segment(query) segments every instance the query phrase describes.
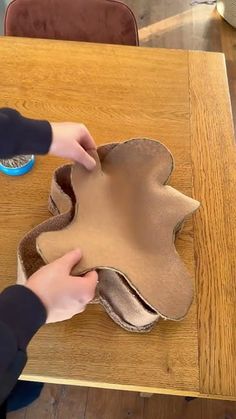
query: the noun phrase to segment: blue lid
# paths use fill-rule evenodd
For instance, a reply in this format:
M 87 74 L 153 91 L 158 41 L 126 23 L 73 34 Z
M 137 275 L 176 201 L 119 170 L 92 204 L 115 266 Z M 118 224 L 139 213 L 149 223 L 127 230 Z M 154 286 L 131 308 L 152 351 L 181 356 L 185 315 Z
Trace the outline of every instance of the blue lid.
M 31 170 L 34 165 L 35 161 L 35 159 L 34 155 L 31 155 L 26 163 L 23 164 L 18 166 L 19 167 L 11 167 L 5 164 L 4 163 L 11 160 L 12 159 L 5 160 L 7 159 L 1 160 L 0 161 L 0 171 L 7 175 L 12 176 L 19 176 L 23 175 L 27 173 Z M 19 157 L 19 163 L 20 161 L 20 155 Z M 17 157 L 13 158 L 16 159 L 17 159 Z

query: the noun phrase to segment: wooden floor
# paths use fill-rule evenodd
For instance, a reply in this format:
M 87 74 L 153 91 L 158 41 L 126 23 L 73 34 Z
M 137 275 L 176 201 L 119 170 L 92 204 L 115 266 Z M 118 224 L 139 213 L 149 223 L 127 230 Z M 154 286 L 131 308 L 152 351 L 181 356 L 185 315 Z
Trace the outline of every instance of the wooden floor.
M 185 401 L 183 397 L 154 395 L 150 398 L 142 398 L 138 393 L 109 390 L 73 387 L 54 385 L 45 385 L 41 397 L 30 406 L 17 412 L 8 414 L 7 419 L 114 419 L 236 419 L 236 404 L 231 402 L 197 399 L 190 401 Z
M 40 398 L 27 408 L 14 413 L 8 414 L 8 419 L 87 419 L 236 419 L 236 403 L 223 401 L 217 401 L 196 399 L 190 402 L 180 397 L 155 395 L 150 398 L 142 398 L 139 394 L 119 391 L 50 385 L 45 386 Z M 215 10 L 214 6 L 204 5 L 190 6 L 190 0 L 125 0 L 135 13 L 138 22 L 141 46 L 168 48 L 195 49 L 211 51 L 223 51 L 226 57 L 228 74 L 234 117 L 236 122 L 236 31 L 220 18 Z

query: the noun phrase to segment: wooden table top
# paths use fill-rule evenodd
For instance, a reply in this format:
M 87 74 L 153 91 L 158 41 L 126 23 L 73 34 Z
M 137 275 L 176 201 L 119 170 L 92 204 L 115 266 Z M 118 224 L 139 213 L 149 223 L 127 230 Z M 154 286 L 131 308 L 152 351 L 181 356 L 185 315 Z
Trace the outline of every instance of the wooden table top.
M 177 248 L 195 280 L 196 298 L 186 319 L 181 322 L 161 322 L 148 334 L 137 334 L 124 331 L 111 320 L 100 306 L 91 306 L 83 313 L 66 322 L 44 326 L 33 339 L 28 349 L 29 359 L 21 378 L 30 380 L 163 393 L 236 399 L 236 337 L 235 330 L 236 308 L 235 302 L 236 252 L 236 159 L 230 102 L 223 54 L 215 53 L 140 48 L 14 38 L 0 38 L 0 106 L 16 108 L 28 117 L 58 121 L 80 121 L 87 125 L 98 144 L 143 136 L 161 140 L 173 153 L 176 165 L 170 184 L 201 202 L 201 209 L 186 224 L 177 242 Z M 16 247 L 23 234 L 48 217 L 47 203 L 52 171 L 64 161 L 51 157 L 39 157 L 31 174 L 15 179 L 0 174 L 1 205 L 0 210 L 0 267 L 1 289 L 16 282 Z

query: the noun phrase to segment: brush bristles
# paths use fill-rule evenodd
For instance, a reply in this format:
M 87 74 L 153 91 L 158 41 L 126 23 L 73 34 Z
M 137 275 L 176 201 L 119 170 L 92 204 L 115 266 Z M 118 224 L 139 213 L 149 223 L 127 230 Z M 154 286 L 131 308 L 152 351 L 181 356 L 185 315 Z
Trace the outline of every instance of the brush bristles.
M 0 164 L 6 167 L 11 168 L 17 168 L 21 167 L 25 165 L 31 160 L 32 156 L 30 155 L 25 155 L 21 156 L 17 156 L 13 158 L 9 159 L 0 159 Z

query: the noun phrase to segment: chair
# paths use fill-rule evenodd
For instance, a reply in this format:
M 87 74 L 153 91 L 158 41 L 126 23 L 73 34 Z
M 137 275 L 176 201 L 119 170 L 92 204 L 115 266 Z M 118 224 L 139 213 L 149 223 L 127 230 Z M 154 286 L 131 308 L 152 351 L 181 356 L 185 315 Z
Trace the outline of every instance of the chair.
M 139 45 L 137 25 L 134 15 L 130 9 L 124 4 L 119 1 L 113 0 L 13 0 L 9 5 L 5 13 L 4 31 L 5 35 L 11 36 L 54 39 L 103 43 L 131 45 Z

